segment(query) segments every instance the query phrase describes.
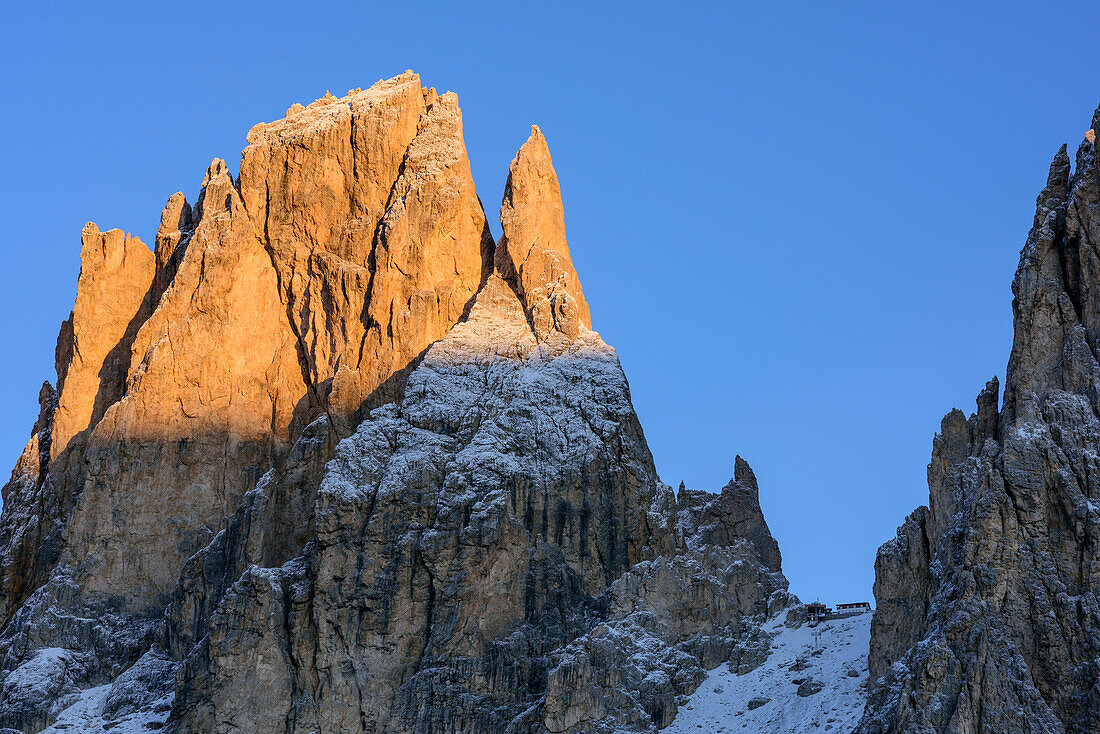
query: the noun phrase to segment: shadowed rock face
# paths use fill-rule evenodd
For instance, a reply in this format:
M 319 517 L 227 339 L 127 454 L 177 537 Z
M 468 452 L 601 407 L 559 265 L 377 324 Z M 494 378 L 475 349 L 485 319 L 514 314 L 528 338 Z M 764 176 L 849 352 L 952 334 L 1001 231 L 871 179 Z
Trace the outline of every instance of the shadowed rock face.
M 693 513 L 698 534 L 708 537 L 728 531 L 718 510 L 676 506 L 671 490 L 657 478 L 616 354 L 592 331 L 539 342 L 514 291 L 494 274 L 479 293 L 468 317 L 434 345 L 408 379 L 402 401 L 375 409 L 354 434 L 340 443 L 320 482 L 313 511 L 316 534 L 306 553 L 275 569 L 249 565 L 248 535 L 261 525 L 267 484 L 262 481 L 231 535 L 191 561 L 183 592 L 168 614 L 169 646 L 187 656 L 176 711 L 182 731 L 344 731 L 348 732 L 527 731 L 652 730 L 675 715 L 675 696 L 689 692 L 768 615 L 789 602 L 775 549 L 753 493 L 743 490 L 742 520 L 754 528 L 771 564 L 762 561 L 753 540 L 732 535 L 708 545 L 684 541 L 677 512 Z M 195 612 L 210 593 L 203 577 L 232 577 L 212 618 Z M 664 687 L 646 688 L 649 674 L 669 679 Z M 630 629 L 646 630 L 644 648 Z M 621 678 L 627 660 L 637 676 Z M 603 648 L 616 639 L 616 656 Z M 261 620 L 284 620 L 274 629 Z
M 495 275 L 480 293 L 468 318 L 432 347 L 409 378 L 403 401 L 376 409 L 338 449 L 322 480 L 314 509 L 317 535 L 308 553 L 277 569 L 249 570 L 232 586 L 210 631 L 204 673 L 186 686 L 180 703 L 186 730 L 204 731 L 263 719 L 263 730 L 279 731 L 288 719 L 297 722 L 289 731 L 438 731 L 453 719 L 496 731 L 528 707 L 544 682 L 546 653 L 586 630 L 599 607 L 596 597 L 631 565 L 674 546 L 674 536 L 656 532 L 669 521 L 672 493 L 659 483 L 627 395 L 626 381 L 613 351 L 589 331 L 559 353 L 539 347 L 514 292 Z M 300 686 L 294 695 L 241 699 L 238 686 L 277 691 Z M 290 620 L 276 635 L 248 625 L 273 613 Z M 280 670 L 256 666 L 260 656 L 287 661 Z
M 999 411 L 996 378 L 978 395 L 977 412 L 968 419 L 958 409 L 947 415 L 935 440 L 928 474 L 931 501 L 908 518 L 895 539 L 881 547 L 876 563 L 876 608 L 870 649 L 871 694 L 859 732 L 1095 732 L 1100 718 L 1100 477 L 1097 450 L 1100 440 L 1100 362 L 1100 301 L 1097 244 L 1100 240 L 1100 191 L 1094 135 L 1080 146 L 1074 172 L 1064 146 L 1053 162 L 1013 284 L 1014 342 L 1007 369 L 1004 402 Z
M 694 690 L 708 668 L 732 658 L 748 666 L 761 655 L 760 621 L 790 604 L 777 547 L 760 513 L 755 476 L 743 461 L 721 496 L 685 491 L 678 500 L 658 478 L 617 355 L 595 333 L 566 242 L 559 187 L 545 142 L 536 128 L 511 165 L 501 216 L 505 238 L 495 247 L 471 179 L 456 96 L 427 89 L 411 71 L 338 100 L 330 95 L 249 132 L 237 182 L 220 159 L 211 163 L 194 206 L 175 193 L 163 211 L 154 251 L 117 231 L 86 230 L 76 308 L 58 340 L 58 392 L 46 384 L 32 438 L 4 492 L 0 574 L 0 727 L 39 732 L 79 700 L 94 703 L 98 725 L 110 729 L 134 717 L 177 732 L 654 731 L 675 716 L 677 697 Z

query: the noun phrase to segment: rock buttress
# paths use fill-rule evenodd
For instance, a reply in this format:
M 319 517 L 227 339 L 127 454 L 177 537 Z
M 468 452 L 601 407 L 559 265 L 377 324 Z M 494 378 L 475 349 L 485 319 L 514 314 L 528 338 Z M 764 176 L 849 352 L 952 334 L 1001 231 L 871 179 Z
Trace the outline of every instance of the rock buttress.
M 582 328 L 591 329 L 590 312 L 573 265 L 565 234 L 564 215 L 559 184 L 545 138 L 537 126 L 533 126 L 529 137 L 512 161 L 500 213 L 503 235 L 495 257 L 497 271 L 515 287 L 538 340 L 544 340 L 557 331 L 572 339 Z
M 29 472 L 28 455 L 22 457 L 11 482 L 12 499 L 4 501 L 5 519 L 12 531 L 4 534 L 4 547 L 0 560 L 0 624 L 5 624 L 27 595 L 42 584 L 48 576 L 60 550 L 61 529 L 82 490 L 85 470 L 84 455 L 90 435 L 109 407 L 123 395 L 131 360 L 131 347 L 137 331 L 152 311 L 153 255 L 141 241 L 118 230 L 102 232 L 90 222 L 81 233 L 81 265 L 75 307 L 59 333 L 56 352 L 57 390 L 39 396 L 43 411 L 33 434 L 42 456 L 35 456 L 35 472 Z M 35 473 L 33 501 L 26 495 L 30 474 Z

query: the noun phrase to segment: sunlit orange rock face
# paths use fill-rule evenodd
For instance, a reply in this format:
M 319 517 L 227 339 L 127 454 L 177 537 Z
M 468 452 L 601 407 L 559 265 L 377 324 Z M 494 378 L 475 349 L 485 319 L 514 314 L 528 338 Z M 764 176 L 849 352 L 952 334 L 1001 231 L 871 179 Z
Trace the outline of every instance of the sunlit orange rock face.
M 59 501 L 58 521 L 71 511 L 57 558 L 72 569 L 84 590 L 112 595 L 135 609 L 155 608 L 174 585 L 180 563 L 208 543 L 244 493 L 268 470 L 279 467 L 303 426 L 323 414 L 337 436 L 350 433 L 367 403 L 393 398 L 413 361 L 457 322 L 492 268 L 493 241 L 473 184 L 456 96 L 421 88 L 418 75 L 407 73 L 341 99 L 327 95 L 306 107 L 295 105 L 283 119 L 251 129 L 236 183 L 222 160 L 211 164 L 193 208 L 180 193 L 170 197 L 162 214 L 155 251 L 117 230 L 100 234 L 93 224 L 85 228 L 81 275 L 73 317 L 63 326 L 58 349 L 59 390 L 51 451 L 53 496 L 80 496 L 79 502 Z
M 123 396 L 131 358 L 131 346 L 139 326 L 151 314 L 155 265 L 153 253 L 140 240 L 117 229 L 102 233 L 93 223 L 86 224 L 81 236 L 81 264 L 75 306 L 59 333 L 56 353 L 57 391 L 43 389 L 42 412 L 37 427 L 4 494 L 5 518 L 1 527 L 4 546 L 0 558 L 0 624 L 4 621 L 36 586 L 43 582 L 55 558 L 60 538 L 57 527 L 70 513 L 84 478 L 84 457 L 89 435 L 108 408 Z M 22 505 L 31 522 L 8 522 Z
M 346 421 L 377 387 L 399 372 L 458 320 L 482 281 L 494 244 L 476 194 L 462 135 L 462 120 L 456 96 L 422 89 L 418 75 L 409 72 L 339 100 L 329 95 L 302 109 L 291 108 L 286 119 L 252 128 L 242 160 L 240 190 L 257 231 L 264 233 L 291 325 L 298 337 L 308 378 L 336 421 Z

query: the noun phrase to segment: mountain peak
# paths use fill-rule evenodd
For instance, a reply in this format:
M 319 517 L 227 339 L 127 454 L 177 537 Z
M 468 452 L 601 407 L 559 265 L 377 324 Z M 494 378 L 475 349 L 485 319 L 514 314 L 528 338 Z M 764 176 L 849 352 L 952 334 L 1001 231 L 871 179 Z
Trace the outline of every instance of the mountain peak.
M 1100 489 L 1095 473 L 1100 397 L 1100 259 L 1094 244 L 1100 240 L 1100 179 L 1092 134 L 1079 146 L 1074 171 L 1065 145 L 1053 157 L 1012 286 L 1014 336 L 1006 373 L 1002 408 L 997 413 L 998 380 L 990 380 L 977 396 L 977 411 L 968 417 L 956 409 L 944 417 L 928 467 L 929 504 L 910 514 L 893 539 L 878 549 L 874 590 L 877 602 L 870 643 L 868 704 L 858 734 L 890 732 L 1095 732 L 1100 713 L 1095 672 L 1100 646 L 1096 621 L 1100 616 L 1095 579 L 1100 563 L 1096 502 Z
M 408 72 L 369 87 L 291 107 L 284 118 L 251 128 L 235 180 L 224 159 L 210 162 L 193 205 L 175 193 L 162 209 L 154 251 L 118 230 L 85 229 L 76 304 L 57 341 L 58 391 L 45 388 L 34 433 L 4 493 L 0 546 L 0 729 L 123 730 L 140 715 L 143 730 L 348 731 L 585 731 L 664 726 L 710 668 L 734 655 L 743 633 L 791 604 L 777 549 L 760 512 L 755 477 L 743 461 L 719 500 L 698 495 L 683 509 L 658 477 L 616 352 L 596 335 L 566 241 L 560 189 L 545 138 L 536 126 L 510 166 L 501 212 L 504 237 L 494 244 L 471 174 L 457 95 L 424 87 Z M 606 636 L 629 641 L 605 657 Z

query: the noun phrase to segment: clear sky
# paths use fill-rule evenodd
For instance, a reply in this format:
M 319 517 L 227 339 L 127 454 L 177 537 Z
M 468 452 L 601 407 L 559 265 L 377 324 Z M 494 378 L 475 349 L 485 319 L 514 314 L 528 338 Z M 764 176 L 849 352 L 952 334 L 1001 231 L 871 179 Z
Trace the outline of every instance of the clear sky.
M 124 228 L 151 242 L 166 197 L 181 189 L 193 200 L 209 160 L 223 156 L 235 173 L 249 127 L 282 116 L 287 107 L 415 69 L 427 85 L 458 92 L 478 192 L 494 221 L 510 159 L 535 122 L 546 133 L 562 185 L 570 244 L 598 332 L 619 351 L 658 468 L 666 483 L 715 490 L 727 483 L 739 452 L 757 471 L 764 513 L 780 545 L 793 592 L 831 602 L 870 599 L 876 549 L 927 495 L 925 474 L 933 433 L 952 406 L 970 411 L 985 380 L 1004 371 L 1011 339 L 1010 282 L 1050 160 L 1063 141 L 1077 147 L 1100 97 L 1097 57 L 1100 11 L 1092 3 L 767 3 L 598 3 L 480 3 L 475 11 L 455 3 L 99 3 L 15 4 L 6 10 L 1 47 L 0 322 L 5 344 L 0 362 L 0 464 L 13 466 L 34 421 L 39 384 L 53 375 L 56 330 L 73 305 L 82 224 Z

